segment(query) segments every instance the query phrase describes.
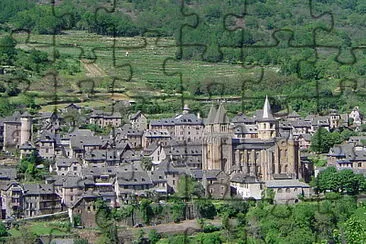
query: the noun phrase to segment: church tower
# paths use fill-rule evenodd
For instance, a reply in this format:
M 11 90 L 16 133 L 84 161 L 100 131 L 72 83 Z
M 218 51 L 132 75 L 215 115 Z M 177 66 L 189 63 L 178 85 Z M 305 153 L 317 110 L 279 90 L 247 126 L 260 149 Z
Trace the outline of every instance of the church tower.
M 273 117 L 269 102 L 268 97 L 266 96 L 264 105 L 263 110 L 260 115 L 257 119 L 258 131 L 258 138 L 261 139 L 266 140 L 274 138 L 278 136 L 278 124 L 277 120 Z
M 223 105 L 221 103 L 217 110 L 215 105 L 212 105 L 208 115 L 208 117 L 205 121 L 205 126 L 203 135 L 202 152 L 202 166 L 203 170 L 222 170 L 226 172 L 230 172 L 230 168 L 232 164 L 232 135 L 231 131 L 229 118 L 227 117 L 227 113 Z

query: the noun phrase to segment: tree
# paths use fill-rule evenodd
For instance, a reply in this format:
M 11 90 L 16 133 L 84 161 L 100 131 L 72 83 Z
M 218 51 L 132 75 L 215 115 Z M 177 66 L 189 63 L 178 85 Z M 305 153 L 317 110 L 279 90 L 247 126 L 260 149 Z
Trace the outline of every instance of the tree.
M 3 237 L 8 236 L 8 232 L 5 225 L 3 224 L 5 223 L 0 222 L 0 237 Z
M 328 168 L 320 172 L 317 178 L 313 179 L 311 183 L 312 186 L 315 187 L 315 191 L 324 192 L 328 190 L 335 192 L 345 192 L 352 195 L 358 194 L 361 189 L 362 192 L 365 182 L 365 177 L 362 175 L 353 173 L 353 171 L 349 169 L 346 169 L 338 171 L 335 167 L 328 167 Z
M 345 226 L 345 236 L 347 243 L 354 244 L 361 243 L 365 243 L 366 241 L 366 226 L 365 222 L 362 222 L 354 217 L 352 217 L 346 221 Z
M 223 243 L 220 237 L 219 233 L 200 233 L 196 235 L 194 239 L 196 241 L 193 243 L 210 244 L 219 244 Z
M 43 177 L 45 173 L 46 172 L 42 170 L 37 168 L 37 164 L 38 165 L 44 162 L 43 161 L 35 152 L 30 155 L 26 157 L 25 157 L 21 160 L 20 161 L 17 166 L 17 174 L 21 177 L 19 178 L 23 178 L 26 180 L 41 180 Z
M 200 216 L 203 218 L 213 219 L 216 215 L 217 213 L 216 209 L 211 200 L 205 199 L 199 199 L 194 202 L 195 207 Z
M 78 238 L 80 239 L 75 239 L 74 242 L 74 244 L 89 244 L 88 240 L 84 239 L 82 239 Z
M 151 244 L 155 244 L 161 239 L 161 235 L 155 230 L 153 229 L 149 232 L 148 237 L 149 239 Z
M 153 165 L 152 163 L 152 159 L 149 157 L 143 157 L 141 161 L 142 167 L 147 171 L 151 171 Z
M 181 175 L 178 181 L 177 188 L 176 196 L 182 197 L 188 200 L 189 199 L 190 199 L 194 196 L 199 197 L 203 197 L 205 192 L 203 187 L 200 183 L 196 181 L 191 177 L 187 175 Z
M 183 218 L 184 220 L 185 215 L 186 205 L 182 200 L 178 199 L 174 199 L 171 207 L 171 211 L 173 219 L 173 220 L 175 223 L 179 223 Z
M 0 64 L 10 65 L 13 63 L 14 59 L 15 56 L 17 52 L 15 48 L 16 44 L 16 41 L 10 36 L 6 35 L 0 39 Z
M 142 199 L 140 203 L 140 211 L 142 215 L 142 219 L 143 219 L 145 224 L 149 224 L 153 215 L 153 211 L 150 204 L 151 204 L 151 201 L 147 199 Z
M 334 145 L 335 141 L 335 136 L 333 135 L 323 127 L 320 127 L 314 134 L 311 139 L 311 143 L 310 150 L 317 153 L 322 153 L 329 152 L 329 149 Z
M 328 167 L 328 168 L 320 172 L 319 174 L 311 183 L 312 186 L 315 187 L 315 190 L 321 192 L 325 192 L 326 190 L 330 190 L 336 192 L 340 191 L 339 190 L 339 185 L 337 175 L 337 171 L 335 167 Z

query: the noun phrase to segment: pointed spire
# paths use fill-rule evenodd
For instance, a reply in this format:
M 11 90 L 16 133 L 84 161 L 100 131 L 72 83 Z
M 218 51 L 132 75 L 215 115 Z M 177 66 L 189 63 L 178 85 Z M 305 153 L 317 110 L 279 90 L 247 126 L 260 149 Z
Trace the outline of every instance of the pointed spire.
M 293 131 L 291 128 L 290 131 L 289 135 L 288 140 L 293 140 L 294 139 L 293 136 Z
M 219 124 L 225 124 L 229 123 L 229 119 L 228 119 L 226 110 L 221 102 L 217 111 L 217 112 L 214 122 L 214 123 Z
M 207 119 L 206 124 L 213 124 L 215 119 L 216 113 L 217 113 L 216 106 L 213 104 L 212 103 Z
M 273 118 L 269 102 L 267 94 L 265 100 L 265 101 L 263 109 L 263 119 L 266 119 Z

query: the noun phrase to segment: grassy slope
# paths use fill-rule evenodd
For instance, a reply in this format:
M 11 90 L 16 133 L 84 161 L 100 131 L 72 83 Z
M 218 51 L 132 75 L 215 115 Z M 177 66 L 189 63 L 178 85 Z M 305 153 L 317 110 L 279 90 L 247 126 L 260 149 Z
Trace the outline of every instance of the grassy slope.
M 115 64 L 113 63 L 112 52 L 113 41 L 112 37 L 101 36 L 80 31 L 69 31 L 62 35 L 56 36 L 57 48 L 61 55 L 67 55 L 76 60 L 85 59 L 96 64 L 107 75 L 100 77 L 88 77 L 82 63 L 80 63 L 82 72 L 75 75 L 59 74 L 57 91 L 59 102 L 84 102 L 83 105 L 92 106 L 101 106 L 107 103 L 106 97 L 111 98 L 108 88 L 112 83 L 112 79 L 116 76 L 115 90 L 123 92 L 114 95 L 115 100 L 126 100 L 134 96 L 161 95 L 168 91 L 153 89 L 151 84 L 167 83 L 179 83 L 179 75 L 169 76 L 164 73 L 163 63 L 166 58 L 174 58 L 176 50 L 174 39 L 160 39 L 157 46 L 155 38 L 146 38 L 146 46 L 142 37 L 130 38 L 118 38 L 116 42 Z M 199 61 L 185 61 L 177 62 L 173 60 L 168 62 L 165 71 L 167 73 L 182 72 L 184 82 L 202 82 L 209 77 L 221 78 L 239 76 L 250 71 L 242 69 L 238 66 L 221 63 L 206 63 Z M 40 94 L 37 102 L 45 106 L 45 110 L 52 110 L 55 106 L 46 104 L 53 100 L 55 90 L 54 79 L 51 75 L 33 79 L 29 91 Z M 52 36 L 32 34 L 27 43 L 25 35 L 17 34 L 18 48 L 27 49 L 35 48 L 49 53 L 51 60 L 53 55 Z M 78 93 L 80 89 L 78 84 L 82 80 L 90 80 L 94 82 L 96 94 L 88 98 Z M 133 70 L 132 80 L 126 81 L 130 71 L 123 65 L 130 64 Z M 82 49 L 85 56 L 80 57 Z M 130 53 L 126 58 L 126 51 Z

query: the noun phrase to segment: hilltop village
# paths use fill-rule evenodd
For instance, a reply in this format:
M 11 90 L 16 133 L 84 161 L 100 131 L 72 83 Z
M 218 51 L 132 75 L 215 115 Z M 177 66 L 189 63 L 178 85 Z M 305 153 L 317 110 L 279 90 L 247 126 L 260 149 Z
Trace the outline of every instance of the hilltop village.
M 279 118 L 272 112 L 268 98 L 265 98 L 262 110 L 258 110 L 251 118 L 241 113 L 229 120 L 224 103 L 212 104 L 207 119 L 192 113 L 187 105 L 174 117 L 155 120 L 149 120 L 141 111 L 130 115 L 128 123 L 122 123 L 122 117 L 119 112 L 109 113 L 93 110 L 86 113 L 84 108 L 72 103 L 61 110 L 53 112 L 45 112 L 35 115 L 15 113 L 11 117 L 2 118 L 0 122 L 0 134 L 3 152 L 0 174 L 2 219 L 13 218 L 25 218 L 67 211 L 72 222 L 74 214 L 81 214 L 83 226 L 95 226 L 95 209 L 93 203 L 98 199 L 103 199 L 111 208 L 119 208 L 130 203 L 135 199 L 153 196 L 168 197 L 176 193 L 181 176 L 188 176 L 203 186 L 205 196 L 214 199 L 262 199 L 269 188 L 275 193 L 274 198 L 276 203 L 296 203 L 301 196 L 307 197 L 314 193 L 308 182 L 321 168 L 315 169 L 313 164 L 309 159 L 309 149 L 312 136 L 320 128 L 332 131 L 340 127 L 346 127 L 358 132 L 363 122 L 357 107 L 348 114 L 338 114 L 335 110 L 326 116 L 309 115 L 305 119 L 293 112 Z M 331 148 L 326 163 L 340 169 L 348 168 L 357 173 L 366 174 L 366 148 L 363 144 L 363 136 L 351 136 L 348 140 Z M 6 162 L 11 159 L 16 159 L 21 162 L 33 161 L 34 165 L 19 166 L 15 167 Z M 75 127 L 75 121 L 68 118 L 69 114 L 79 115 L 82 124 Z M 36 174 L 33 172 L 47 172 L 36 181 L 32 181 L 26 178 Z M 100 133 L 95 128 L 102 131 L 106 128 L 110 128 L 109 133 Z

